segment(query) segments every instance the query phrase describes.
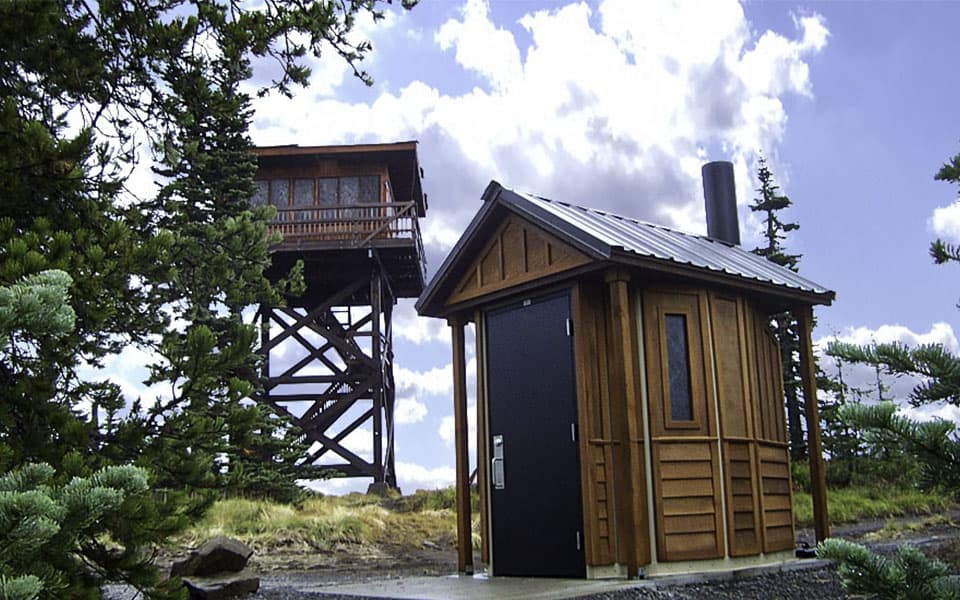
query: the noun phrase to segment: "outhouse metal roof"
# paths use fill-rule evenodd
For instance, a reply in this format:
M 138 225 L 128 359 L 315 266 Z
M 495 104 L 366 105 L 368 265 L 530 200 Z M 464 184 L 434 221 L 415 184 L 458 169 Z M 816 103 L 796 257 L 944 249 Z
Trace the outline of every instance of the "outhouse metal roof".
M 836 296 L 834 292 L 788 269 L 735 245 L 590 208 L 578 206 L 511 190 L 492 180 L 483 195 L 484 204 L 417 301 L 417 309 L 423 315 L 444 316 L 443 303 L 446 298 L 462 263 L 474 259 L 484 236 L 478 234 L 502 220 L 495 215 L 505 210 L 520 215 L 600 262 L 630 265 L 656 271 L 668 271 L 698 279 L 710 279 L 736 287 L 748 287 L 769 295 L 807 304 L 830 304 Z

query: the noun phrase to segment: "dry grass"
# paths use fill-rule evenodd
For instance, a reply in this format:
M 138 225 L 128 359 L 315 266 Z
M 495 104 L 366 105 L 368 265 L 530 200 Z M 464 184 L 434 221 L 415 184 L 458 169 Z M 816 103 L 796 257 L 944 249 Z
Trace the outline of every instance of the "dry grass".
M 442 547 L 453 547 L 456 542 L 456 527 L 455 512 L 450 508 L 431 508 L 447 504 L 448 491 L 441 490 L 436 492 L 418 492 L 415 496 L 390 498 L 353 494 L 340 497 L 315 496 L 296 506 L 256 500 L 234 499 L 219 501 L 213 505 L 204 518 L 173 541 L 178 546 L 195 546 L 216 535 L 224 535 L 240 539 L 258 551 L 283 548 L 329 550 L 345 544 L 377 546 L 421 547 L 427 542 Z M 474 545 L 479 547 L 478 519 L 474 519 Z
M 948 495 L 930 491 L 923 491 L 892 486 L 878 487 L 855 486 L 846 488 L 828 489 L 828 508 L 830 520 L 832 524 L 849 523 L 867 519 L 887 518 L 908 515 L 919 515 L 939 513 L 953 505 L 953 499 Z M 794 515 L 797 526 L 802 527 L 812 526 L 813 522 L 812 502 L 810 494 L 802 492 L 794 492 Z
M 915 533 L 933 527 L 946 527 L 955 528 L 959 526 L 946 514 L 936 514 L 907 522 L 890 519 L 880 530 L 866 534 L 863 539 L 872 541 L 897 539 L 909 534 Z

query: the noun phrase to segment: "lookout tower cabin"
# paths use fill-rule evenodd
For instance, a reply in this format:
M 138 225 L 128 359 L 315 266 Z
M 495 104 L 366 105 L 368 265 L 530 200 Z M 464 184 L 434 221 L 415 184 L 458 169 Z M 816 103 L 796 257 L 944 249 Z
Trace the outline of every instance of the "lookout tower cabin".
M 481 555 L 492 575 L 583 577 L 622 577 L 733 568 L 791 559 L 795 543 L 780 351 L 768 327 L 772 316 L 789 310 L 800 321 L 801 355 L 818 538 L 828 536 L 810 332 L 813 305 L 831 303 L 835 293 L 740 247 L 731 163 L 710 163 L 704 167 L 709 236 L 692 235 L 595 210 L 512 191 L 492 181 L 483 194 L 483 205 L 416 304 L 421 315 L 446 318 L 452 328 L 460 571 L 472 572 L 467 437 L 464 326 L 471 322 L 476 326 L 478 480 L 481 499 Z
M 398 298 L 418 296 L 423 291 L 426 268 L 419 223 L 427 208 L 415 142 L 341 146 L 281 146 L 256 148 L 258 163 L 254 204 L 274 205 L 278 213 L 269 230 L 282 234 L 282 242 L 273 249 L 270 277 L 275 280 L 286 276 L 297 261 L 303 261 L 306 292 L 289 298 L 286 307 L 263 306 L 260 311 L 265 387 L 258 400 L 293 419 L 313 445 L 301 463 L 305 479 L 327 474 L 354 477 L 370 477 L 374 488 L 396 487 L 394 447 L 394 390 L 392 333 L 392 310 Z M 358 430 L 372 433 L 372 455 L 369 460 L 344 446 L 345 437 Z

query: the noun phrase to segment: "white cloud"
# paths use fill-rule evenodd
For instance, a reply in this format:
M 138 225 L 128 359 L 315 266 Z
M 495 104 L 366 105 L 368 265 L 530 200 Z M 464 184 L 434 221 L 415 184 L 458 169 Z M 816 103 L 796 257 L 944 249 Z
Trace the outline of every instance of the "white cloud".
M 495 178 L 510 187 L 702 232 L 703 209 L 698 167 L 706 147 L 723 149 L 724 157 L 736 161 L 742 204 L 749 203 L 749 169 L 758 148 L 773 154 L 786 128 L 785 95 L 812 95 L 807 58 L 823 50 L 830 34 L 822 17 L 814 14 L 796 18 L 796 37 L 770 31 L 754 35 L 741 6 L 734 2 L 688 3 L 641 3 L 616 0 L 601 2 L 595 14 L 585 2 L 524 15 L 518 24 L 529 33 L 530 45 L 522 47 L 506 25 L 494 22 L 485 1 L 468 0 L 459 18 L 446 21 L 434 38 L 465 70 L 477 74 L 489 85 L 454 94 L 420 81 L 398 82 L 398 92 L 382 93 L 368 102 L 350 103 L 303 92 L 290 101 L 275 97 L 257 100 L 254 139 L 259 143 L 384 141 L 415 138 L 421 141 L 420 156 L 427 172 L 432 207 L 425 222 L 425 240 L 433 269 L 477 209 L 476 200 L 488 180 Z M 397 27 L 392 35 L 406 35 Z
M 936 235 L 956 242 L 960 242 L 960 199 L 947 206 L 936 208 L 929 220 L 929 225 Z
M 443 395 L 452 396 L 453 383 L 452 378 L 452 367 L 449 363 L 441 367 L 437 367 L 423 371 L 414 371 L 397 365 L 395 369 L 395 378 L 398 394 L 419 396 L 424 395 Z
M 513 36 L 510 32 L 494 25 L 489 19 L 489 5 L 487 0 L 468 0 L 462 9 L 463 21 L 451 19 L 444 23 L 435 35 L 435 40 L 443 51 L 455 47 L 457 62 L 464 67 L 482 74 L 500 92 L 506 91 L 520 79 L 521 66 L 520 55 Z
M 858 345 L 869 345 L 873 343 L 900 343 L 913 347 L 923 344 L 940 344 L 951 353 L 960 353 L 960 343 L 951 325 L 942 321 L 932 325 L 929 331 L 918 333 L 902 325 L 883 325 L 875 329 L 864 327 L 849 327 L 838 335 L 820 338 L 814 342 L 822 357 L 820 363 L 827 375 L 837 377 L 837 365 L 835 360 L 822 354 L 828 343 L 835 340 Z M 919 377 L 900 376 L 895 378 L 881 373 L 881 383 L 885 386 L 884 399 L 896 401 L 904 412 L 913 418 L 928 419 L 937 416 L 960 421 L 960 409 L 940 403 L 916 408 L 907 407 L 907 401 L 913 388 L 923 380 Z M 843 363 L 842 370 L 844 383 L 853 390 L 861 390 L 867 400 L 876 400 L 878 387 L 876 370 L 868 365 Z
M 418 423 L 422 421 L 428 413 L 427 405 L 412 398 L 398 398 L 395 404 L 395 420 L 398 425 Z
M 418 464 L 399 461 L 395 465 L 399 487 L 407 494 L 411 493 L 417 489 L 435 489 L 449 487 L 454 485 L 456 476 L 454 467 L 444 466 L 431 468 L 425 467 Z
M 450 341 L 450 329 L 444 320 L 440 319 L 421 317 L 417 315 L 412 301 L 406 300 L 400 300 L 393 314 L 393 334 L 395 340 L 406 340 L 418 345 L 434 342 L 440 342 L 449 347 Z
M 395 465 L 398 486 L 406 494 L 410 494 L 419 489 L 437 489 L 449 487 L 454 485 L 456 476 L 455 469 L 449 466 L 427 467 L 412 462 L 397 461 Z M 353 492 L 365 492 L 370 484 L 370 480 L 365 478 L 334 478 L 325 480 L 301 480 L 297 483 L 313 490 L 329 495 L 341 495 Z
M 437 433 L 447 446 L 452 447 L 455 442 L 455 420 L 453 415 L 446 415 L 441 421 L 437 429 Z M 470 449 L 472 455 L 474 449 L 477 432 L 477 412 L 475 402 L 467 405 L 468 438 Z
M 817 340 L 817 345 L 823 347 L 825 343 L 835 339 L 839 341 L 854 344 L 864 345 L 874 343 L 887 343 L 898 342 L 911 346 L 923 344 L 941 344 L 948 350 L 952 352 L 960 352 L 960 345 L 951 325 L 944 322 L 933 323 L 927 333 L 917 333 L 902 325 L 883 325 L 875 329 L 864 327 L 848 327 L 841 333 L 835 336 L 821 338 Z

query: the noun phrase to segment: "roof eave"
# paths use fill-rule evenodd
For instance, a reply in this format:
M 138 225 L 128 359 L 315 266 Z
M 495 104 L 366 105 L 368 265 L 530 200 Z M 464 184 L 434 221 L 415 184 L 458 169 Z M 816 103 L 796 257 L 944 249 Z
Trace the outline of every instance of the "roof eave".
M 641 256 L 618 247 L 611 258 L 618 263 L 660 273 L 678 275 L 701 281 L 722 284 L 735 288 L 751 291 L 766 296 L 775 298 L 789 304 L 820 305 L 831 305 L 835 297 L 835 291 L 824 291 L 806 290 L 749 278 L 743 276 L 657 258 Z

